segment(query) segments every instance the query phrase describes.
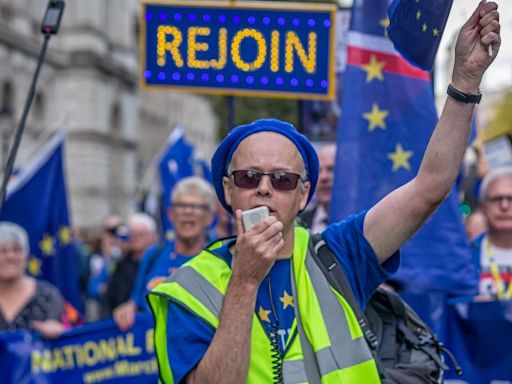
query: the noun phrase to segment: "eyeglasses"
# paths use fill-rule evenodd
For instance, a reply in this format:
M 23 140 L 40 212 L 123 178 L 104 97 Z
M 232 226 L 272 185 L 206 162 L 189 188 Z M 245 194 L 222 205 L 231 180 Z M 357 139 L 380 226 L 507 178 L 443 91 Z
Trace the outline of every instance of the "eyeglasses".
M 234 184 L 238 187 L 246 189 L 253 189 L 258 187 L 263 176 L 266 175 L 270 177 L 272 187 L 277 190 L 282 191 L 290 191 L 296 188 L 299 179 L 303 181 L 300 175 L 295 173 L 280 171 L 267 173 L 251 170 L 236 170 L 231 172 L 231 176 L 233 176 Z
M 493 204 L 502 204 L 504 200 L 509 204 L 512 204 L 512 196 L 502 195 L 498 195 L 496 196 L 489 196 L 485 198 L 486 201 Z
M 183 203 L 177 202 L 172 204 L 171 208 L 176 210 L 183 211 L 188 210 L 201 211 L 205 211 L 209 210 L 209 206 L 206 204 L 187 203 Z

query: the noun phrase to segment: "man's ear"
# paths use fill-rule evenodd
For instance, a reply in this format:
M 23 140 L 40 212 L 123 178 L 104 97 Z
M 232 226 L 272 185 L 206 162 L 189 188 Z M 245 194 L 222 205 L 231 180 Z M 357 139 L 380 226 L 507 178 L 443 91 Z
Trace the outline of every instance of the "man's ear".
M 229 177 L 225 176 L 224 176 L 222 181 L 224 193 L 224 197 L 226 202 L 230 207 L 232 203 L 231 198 L 231 194 L 233 186 L 233 185 L 231 182 Z
M 308 198 L 311 186 L 311 185 L 310 181 L 305 181 L 304 184 L 304 188 L 302 188 L 300 192 L 302 193 L 300 204 L 300 209 L 301 211 L 304 210 L 308 202 Z

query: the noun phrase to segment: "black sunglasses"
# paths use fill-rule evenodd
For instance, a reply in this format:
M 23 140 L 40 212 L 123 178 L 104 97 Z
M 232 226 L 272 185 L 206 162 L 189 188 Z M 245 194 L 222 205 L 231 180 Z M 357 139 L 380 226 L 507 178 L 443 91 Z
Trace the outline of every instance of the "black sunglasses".
M 274 189 L 281 191 L 289 191 L 294 190 L 297 186 L 298 180 L 303 180 L 299 174 L 289 172 L 279 171 L 268 173 L 261 172 L 253 170 L 236 170 L 231 172 L 230 176 L 233 176 L 234 184 L 238 187 L 246 189 L 253 189 L 258 187 L 263 176 L 266 175 L 270 176 L 271 184 Z

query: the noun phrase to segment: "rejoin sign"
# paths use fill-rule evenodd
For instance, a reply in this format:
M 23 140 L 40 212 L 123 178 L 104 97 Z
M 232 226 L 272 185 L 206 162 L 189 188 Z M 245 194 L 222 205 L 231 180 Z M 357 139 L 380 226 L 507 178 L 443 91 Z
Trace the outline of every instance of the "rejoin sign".
M 335 6 L 306 4 L 250 2 L 236 3 L 197 2 L 177 3 L 161 3 L 147 2 L 143 4 L 142 36 L 141 79 L 143 87 L 168 87 L 190 91 L 229 94 L 237 94 L 310 99 L 333 99 L 335 91 L 334 76 Z

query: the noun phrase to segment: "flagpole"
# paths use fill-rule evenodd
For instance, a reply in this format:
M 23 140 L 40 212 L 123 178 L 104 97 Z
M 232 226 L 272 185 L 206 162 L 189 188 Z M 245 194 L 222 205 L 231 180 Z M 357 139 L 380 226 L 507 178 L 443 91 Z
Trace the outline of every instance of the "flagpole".
M 52 35 L 57 33 L 64 8 L 64 1 L 49 1 L 41 27 L 41 31 L 44 35 L 44 41 L 39 56 L 35 72 L 34 73 L 21 118 L 15 133 L 15 136 L 9 156 L 4 170 L 2 184 L 0 190 L 0 213 L 2 210 L 6 194 L 7 184 L 12 172 L 15 159 L 21 140 L 30 108 L 35 94 L 35 90 L 41 67 L 45 57 L 49 40 Z

